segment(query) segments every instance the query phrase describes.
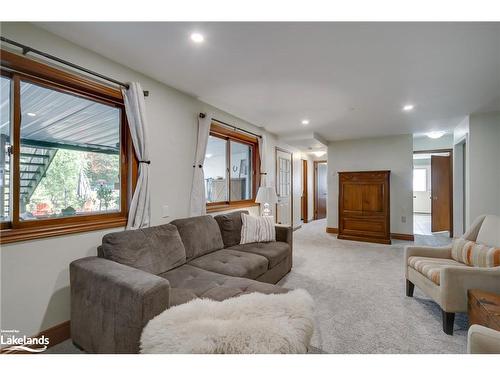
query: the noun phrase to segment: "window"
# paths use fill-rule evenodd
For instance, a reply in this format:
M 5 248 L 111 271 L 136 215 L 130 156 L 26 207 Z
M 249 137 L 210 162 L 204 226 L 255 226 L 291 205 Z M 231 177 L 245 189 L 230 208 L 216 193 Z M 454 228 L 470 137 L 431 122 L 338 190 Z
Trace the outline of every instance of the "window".
M 255 204 L 255 196 L 258 177 L 255 172 L 258 168 L 259 159 L 257 139 L 238 132 L 229 130 L 217 124 L 212 124 L 205 157 L 204 167 L 206 200 L 209 211 L 221 210 L 236 206 L 241 207 Z
M 137 163 L 133 155 L 121 93 L 115 89 L 114 99 L 94 84 L 85 85 L 67 73 L 60 74 L 54 69 L 20 56 L 9 54 L 5 57 L 2 50 L 2 66 L 6 57 L 11 65 L 20 59 L 25 64 L 14 72 L 2 69 L 0 100 L 1 106 L 0 191 L 2 195 L 1 212 L 2 229 L 1 238 L 2 243 L 125 225 L 127 214 L 127 199 L 132 190 L 133 184 Z M 39 75 L 30 71 L 24 74 L 27 65 Z
M 427 191 L 427 169 L 417 168 L 413 170 L 413 191 Z

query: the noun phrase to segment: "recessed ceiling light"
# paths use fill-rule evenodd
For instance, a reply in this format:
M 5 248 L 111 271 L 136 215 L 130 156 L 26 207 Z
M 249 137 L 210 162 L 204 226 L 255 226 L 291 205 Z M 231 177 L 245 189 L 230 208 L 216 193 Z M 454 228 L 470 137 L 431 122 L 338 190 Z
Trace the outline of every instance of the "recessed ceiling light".
M 403 108 L 404 111 L 410 111 L 414 109 L 414 105 L 412 104 L 406 104 L 408 105 L 404 105 Z
M 301 121 L 302 125 L 307 125 L 311 122 L 307 119 L 304 119 Z
M 31 112 L 27 112 L 27 115 L 31 117 L 35 117 L 36 115 L 36 113 Z
M 196 33 L 192 33 L 190 37 L 193 42 L 198 43 L 202 43 L 204 40 L 204 36 L 202 34 L 198 33 L 194 32 Z
M 316 151 L 312 153 L 317 157 L 320 157 L 326 154 L 326 151 L 319 150 L 321 151 Z
M 432 139 L 437 139 L 442 137 L 445 133 L 444 131 L 432 131 L 434 132 L 427 133 L 427 136 Z

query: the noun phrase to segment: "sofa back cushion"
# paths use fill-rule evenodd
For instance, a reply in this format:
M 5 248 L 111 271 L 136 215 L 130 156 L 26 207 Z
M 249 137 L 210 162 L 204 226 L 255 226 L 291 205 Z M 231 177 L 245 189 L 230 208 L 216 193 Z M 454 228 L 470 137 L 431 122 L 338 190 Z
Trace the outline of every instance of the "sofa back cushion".
M 235 246 L 240 244 L 241 238 L 242 219 L 241 214 L 249 214 L 249 212 L 245 210 L 240 210 L 229 213 L 221 214 L 214 217 L 217 222 L 219 226 L 224 244 L 225 247 Z
M 487 215 L 484 219 L 482 223 L 476 239 L 476 242 L 494 247 L 500 247 L 500 217 L 492 215 Z
M 211 216 L 208 215 L 174 220 L 170 223 L 176 226 L 178 230 L 186 251 L 187 262 L 200 256 L 223 248 L 224 245 L 219 227 L 215 219 Z
M 470 266 L 483 267 L 495 267 L 500 266 L 500 247 L 493 247 L 467 240 L 462 238 L 458 238 L 453 241 L 451 255 L 454 260 Z
M 186 261 L 186 252 L 177 229 L 174 225 L 167 224 L 158 226 L 135 230 L 131 230 L 106 234 L 103 238 L 100 252 L 101 257 L 123 264 L 157 275 L 172 269 L 185 263 Z

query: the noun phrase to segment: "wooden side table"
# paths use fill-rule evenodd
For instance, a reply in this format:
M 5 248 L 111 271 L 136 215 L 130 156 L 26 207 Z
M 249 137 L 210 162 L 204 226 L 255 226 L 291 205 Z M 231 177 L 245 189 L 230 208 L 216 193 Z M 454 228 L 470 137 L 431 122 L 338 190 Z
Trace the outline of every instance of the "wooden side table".
M 500 295 L 476 289 L 468 290 L 468 309 L 469 325 L 477 324 L 500 331 Z

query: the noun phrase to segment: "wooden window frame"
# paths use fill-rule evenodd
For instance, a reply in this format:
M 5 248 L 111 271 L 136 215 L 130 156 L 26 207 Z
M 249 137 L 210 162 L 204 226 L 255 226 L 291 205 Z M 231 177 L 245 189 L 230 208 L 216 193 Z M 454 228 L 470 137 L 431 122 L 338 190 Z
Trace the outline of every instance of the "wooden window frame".
M 97 230 L 109 228 L 126 226 L 129 202 L 136 185 L 138 170 L 138 161 L 135 155 L 126 116 L 123 98 L 120 90 L 99 84 L 79 75 L 70 73 L 2 49 L 0 51 L 1 65 L 0 74 L 12 79 L 13 92 L 11 96 L 13 99 L 11 117 L 12 121 L 11 130 L 11 145 L 13 149 L 11 175 L 10 179 L 12 188 L 11 205 L 11 221 L 1 223 L 0 230 L 0 244 L 16 242 Z M 120 212 L 114 212 L 28 221 L 19 221 L 19 199 L 20 183 L 19 176 L 21 116 L 20 109 L 20 81 L 32 83 L 47 88 L 119 108 L 121 112 L 120 135 Z
M 224 211 L 232 209 L 244 208 L 258 206 L 259 204 L 255 202 L 258 187 L 260 186 L 260 158 L 258 142 L 258 138 L 225 127 L 213 122 L 210 129 L 210 136 L 216 137 L 227 141 L 226 150 L 226 156 L 227 168 L 230 168 L 231 163 L 230 154 L 230 141 L 232 141 L 248 145 L 252 147 L 252 199 L 232 201 L 230 196 L 231 190 L 231 186 L 230 177 L 228 180 L 228 200 L 221 202 L 214 202 L 206 203 L 207 211 L 208 213 L 215 212 Z

